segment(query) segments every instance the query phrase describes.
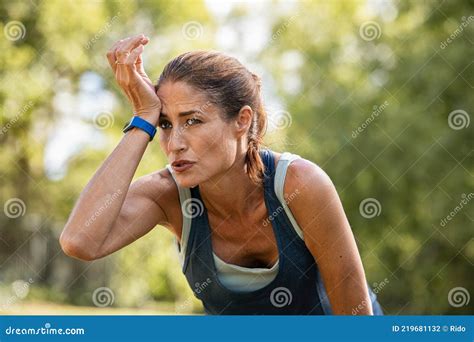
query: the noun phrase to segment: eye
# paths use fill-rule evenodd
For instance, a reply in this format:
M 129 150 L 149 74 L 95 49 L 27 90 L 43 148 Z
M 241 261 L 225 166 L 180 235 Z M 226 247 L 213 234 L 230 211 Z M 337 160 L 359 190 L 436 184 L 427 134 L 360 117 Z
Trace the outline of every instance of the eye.
M 171 125 L 169 121 L 164 120 L 159 123 L 159 127 L 162 129 L 169 129 Z M 168 125 L 170 126 L 167 126 Z
M 197 123 L 201 123 L 202 121 L 196 118 L 189 118 L 191 119 L 187 119 L 185 123 L 185 127 L 190 126 L 196 123 L 197 125 Z

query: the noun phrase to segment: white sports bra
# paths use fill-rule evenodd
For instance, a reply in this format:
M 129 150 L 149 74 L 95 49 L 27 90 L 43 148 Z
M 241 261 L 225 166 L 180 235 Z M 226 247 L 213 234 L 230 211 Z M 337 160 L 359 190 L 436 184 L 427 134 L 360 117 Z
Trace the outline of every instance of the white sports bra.
M 279 260 L 270 268 L 249 268 L 227 263 L 221 259 L 213 252 L 214 261 L 216 265 L 219 281 L 228 288 L 235 291 L 254 291 L 264 287 L 272 281 L 278 273 Z M 292 161 L 302 157 L 285 151 L 281 155 L 276 167 L 274 184 L 277 197 L 291 222 L 294 229 L 301 239 L 304 239 L 302 231 L 295 219 L 283 196 L 285 179 L 288 166 Z M 175 237 L 179 258 L 182 266 L 183 266 L 191 224 L 191 218 L 187 215 L 183 215 L 183 222 L 181 240 L 181 245 Z M 166 166 L 175 181 L 178 189 L 181 207 L 186 200 L 191 198 L 191 193 L 189 188 L 180 187 L 176 181 L 173 169 L 168 163 Z

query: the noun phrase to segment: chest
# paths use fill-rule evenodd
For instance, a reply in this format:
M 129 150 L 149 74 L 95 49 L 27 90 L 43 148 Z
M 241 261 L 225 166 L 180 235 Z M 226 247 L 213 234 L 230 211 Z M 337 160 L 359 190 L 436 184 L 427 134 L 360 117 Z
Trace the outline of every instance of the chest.
M 244 267 L 260 267 L 269 268 L 274 265 L 278 258 L 278 249 L 275 235 L 272 226 L 272 222 L 268 218 L 268 213 L 264 203 L 257 210 L 244 220 L 237 220 L 231 217 L 224 219 L 208 215 L 213 252 L 220 258 L 226 262 Z

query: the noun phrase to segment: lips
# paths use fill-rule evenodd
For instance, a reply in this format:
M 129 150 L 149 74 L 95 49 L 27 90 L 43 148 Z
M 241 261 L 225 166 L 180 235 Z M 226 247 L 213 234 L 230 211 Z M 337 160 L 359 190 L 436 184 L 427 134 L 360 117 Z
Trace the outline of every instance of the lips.
M 182 172 L 187 170 L 191 168 L 191 167 L 196 163 L 188 160 L 180 160 L 173 162 L 171 165 L 174 170 L 178 172 Z

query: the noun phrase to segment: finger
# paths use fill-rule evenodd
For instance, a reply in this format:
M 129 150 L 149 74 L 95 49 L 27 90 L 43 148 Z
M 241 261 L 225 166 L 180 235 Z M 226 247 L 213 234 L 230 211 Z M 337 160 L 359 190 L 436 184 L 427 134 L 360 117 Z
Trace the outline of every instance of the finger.
M 141 44 L 147 44 L 149 40 L 147 40 L 149 39 L 142 34 L 141 34 L 123 42 L 120 46 L 117 47 L 116 52 L 116 56 L 121 62 L 125 60 L 128 56 L 130 52 Z
M 130 52 L 123 62 L 117 60 L 118 64 L 116 64 L 116 71 L 115 75 L 119 83 L 123 82 L 124 85 L 129 85 L 132 83 L 136 83 L 141 77 L 136 68 L 135 64 L 138 58 L 143 51 L 144 47 L 143 45 L 139 45 L 139 46 Z
M 115 74 L 116 68 L 116 59 L 117 61 L 116 52 L 117 50 L 120 46 L 124 42 L 130 39 L 131 39 L 131 37 L 129 38 L 125 38 L 115 42 L 114 44 L 109 51 L 108 51 L 106 56 L 107 56 L 108 61 L 114 72 Z
M 138 47 L 139 44 L 143 44 L 144 45 L 148 43 L 149 39 L 145 35 L 141 34 L 134 37 L 128 41 L 124 43 L 122 48 L 130 52 L 137 47 Z
M 136 61 L 135 62 L 136 68 L 138 72 L 144 76 L 148 77 L 144 69 L 143 60 L 143 51 L 138 57 Z
M 126 59 L 124 63 L 126 64 L 124 64 L 127 68 L 137 70 L 137 66 L 136 64 L 142 53 L 144 49 L 144 45 L 139 45 L 139 46 L 132 50 Z
M 133 37 L 129 37 L 116 41 L 110 50 L 108 51 L 107 56 L 109 62 L 114 69 L 115 63 L 117 59 L 117 55 L 116 55 L 118 50 L 121 50 L 124 45 L 125 44 L 132 39 L 133 39 L 139 36 L 131 36 Z

